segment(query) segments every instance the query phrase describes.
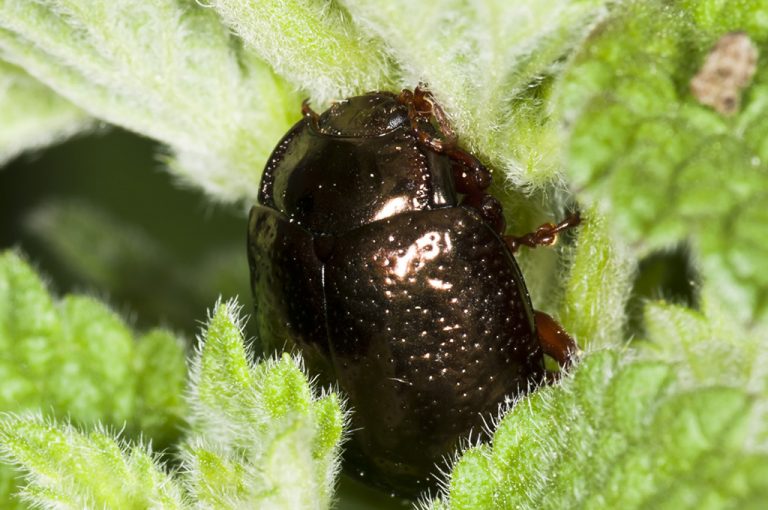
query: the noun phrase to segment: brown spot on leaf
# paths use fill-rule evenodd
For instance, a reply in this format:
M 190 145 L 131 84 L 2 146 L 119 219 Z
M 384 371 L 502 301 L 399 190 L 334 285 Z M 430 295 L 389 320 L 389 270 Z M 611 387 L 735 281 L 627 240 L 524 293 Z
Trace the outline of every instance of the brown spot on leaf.
M 733 115 L 740 107 L 742 91 L 749 85 L 756 70 L 758 57 L 758 50 L 747 34 L 740 32 L 731 32 L 720 38 L 707 57 L 699 72 L 694 76 L 690 83 L 691 91 L 701 104 L 710 106 L 722 115 Z

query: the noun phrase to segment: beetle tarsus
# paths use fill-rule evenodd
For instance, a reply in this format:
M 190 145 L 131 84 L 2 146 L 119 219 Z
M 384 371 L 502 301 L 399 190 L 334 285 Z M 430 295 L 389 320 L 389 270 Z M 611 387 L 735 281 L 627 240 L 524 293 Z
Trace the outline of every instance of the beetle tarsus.
M 510 250 L 514 253 L 522 246 L 527 246 L 533 248 L 540 246 L 547 246 L 552 245 L 557 241 L 557 237 L 559 233 L 577 226 L 581 223 L 580 213 L 577 211 L 556 225 L 551 223 L 546 223 L 540 226 L 533 232 L 525 234 L 521 236 L 504 236 L 505 241 Z

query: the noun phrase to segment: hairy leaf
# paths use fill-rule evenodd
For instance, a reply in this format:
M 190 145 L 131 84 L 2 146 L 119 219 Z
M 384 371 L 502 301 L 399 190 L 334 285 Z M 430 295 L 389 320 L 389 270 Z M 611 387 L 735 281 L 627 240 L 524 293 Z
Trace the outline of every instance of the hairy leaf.
M 583 226 L 579 229 L 576 245 L 567 254 L 568 273 L 564 279 L 564 290 L 560 306 L 559 318 L 566 329 L 580 345 L 582 349 L 592 349 L 613 346 L 624 336 L 622 330 L 625 319 L 625 307 L 630 291 L 630 279 L 632 275 L 632 265 L 625 249 L 610 237 L 607 218 L 601 216 L 595 209 L 587 213 L 583 219 Z
M 246 353 L 237 303 L 229 302 L 216 305 L 206 328 L 193 364 L 193 374 L 188 399 L 192 413 L 189 435 L 182 444 L 181 471 L 177 473 L 166 472 L 148 446 L 125 443 L 101 428 L 87 432 L 34 415 L 6 415 L 0 422 L 0 453 L 23 469 L 28 483 L 21 494 L 26 502 L 45 509 L 124 508 L 190 509 L 195 508 L 326 509 L 330 507 L 339 461 L 339 447 L 346 418 L 338 397 L 333 393 L 315 393 L 310 385 L 299 358 L 288 355 L 255 364 Z M 171 407 L 175 404 L 156 391 L 150 391 L 141 403 L 147 415 L 156 406 Z M 143 366 L 144 384 L 169 385 L 168 381 L 154 381 L 149 371 L 157 365 L 150 361 Z M 161 340 L 156 336 L 145 338 L 146 343 L 156 343 Z
M 43 147 L 88 129 L 94 123 L 85 113 L 30 76 L 21 69 L 0 60 L 0 165 L 24 151 Z
M 329 508 L 339 464 L 339 446 L 346 419 L 336 394 L 316 395 L 308 383 L 299 358 L 285 354 L 280 358 L 255 365 L 246 352 L 236 303 L 229 302 L 216 307 L 205 331 L 193 369 L 190 404 L 193 412 L 191 423 L 193 432 L 185 450 L 184 460 L 190 493 L 204 505 L 228 508 Z
M 546 0 L 467 2 L 444 1 L 428 2 L 345 0 L 344 4 L 358 23 L 372 33 L 380 36 L 403 69 L 403 84 L 411 88 L 420 81 L 427 82 L 447 111 L 464 141 L 517 184 L 542 183 L 553 176 L 559 165 L 556 149 L 557 140 L 551 125 L 546 120 L 546 98 L 549 92 L 549 82 L 541 79 L 557 67 L 557 62 L 588 33 L 590 27 L 606 15 L 609 2 L 602 0 Z
M 203 188 L 217 199 L 227 201 L 255 198 L 260 175 L 267 157 L 278 140 L 299 114 L 300 99 L 269 67 L 240 45 L 211 9 L 191 1 L 161 0 L 151 2 L 82 0 L 0 0 L 0 56 L 17 65 L 92 115 L 167 143 L 176 155 L 169 165 L 182 178 Z
M 760 263 L 768 256 L 768 247 L 761 234 L 767 218 L 763 203 L 768 193 L 768 154 L 765 138 L 768 97 L 768 4 L 758 1 L 723 2 L 715 0 L 691 2 L 633 2 L 630 7 L 602 25 L 571 62 L 557 84 L 558 114 L 568 137 L 568 174 L 584 199 L 600 205 L 612 219 L 614 232 L 641 252 L 672 245 L 684 239 L 691 240 L 704 274 L 711 280 L 734 315 L 745 323 L 763 319 L 768 308 L 768 281 Z M 698 101 L 690 91 L 690 82 L 716 41 L 728 32 L 744 30 L 761 52 L 754 81 L 744 93 L 740 109 L 735 116 L 725 116 Z
M 119 426 L 137 417 L 137 403 L 144 400 L 151 401 L 157 398 L 143 392 L 153 392 L 152 379 L 162 379 L 166 405 L 154 409 L 156 416 L 146 415 L 144 419 L 157 420 L 159 426 L 155 429 L 140 429 L 152 437 L 171 437 L 178 422 L 185 369 L 184 350 L 179 339 L 167 331 L 158 329 L 137 337 L 120 317 L 96 300 L 88 296 L 69 295 L 59 300 L 52 298 L 41 280 L 18 254 L 7 251 L 0 254 L 0 349 L 6 354 L 0 362 L 3 378 L 3 390 L 0 394 L 0 409 L 6 411 L 39 408 L 69 415 L 76 423 L 91 423 L 98 420 Z M 135 431 L 140 430 L 132 423 L 131 428 Z M 155 371 L 146 370 L 154 365 Z
M 347 12 L 336 3 L 313 0 L 267 1 L 253 2 L 246 0 L 212 0 L 211 5 L 218 10 L 226 23 L 234 28 L 252 50 L 272 65 L 275 70 L 298 87 L 308 91 L 322 107 L 331 99 L 340 99 L 373 90 L 389 89 L 393 86 L 394 65 L 386 54 L 382 42 L 368 35 L 352 22 Z
M 616 354 L 605 351 L 589 355 L 559 386 L 547 388 L 521 400 L 497 425 L 491 446 L 479 446 L 466 451 L 453 468 L 447 492 L 431 507 L 460 509 L 491 508 L 655 508 L 661 504 L 674 508 L 696 508 L 695 502 L 708 501 L 711 508 L 725 508 L 727 504 L 758 505 L 768 490 L 768 479 L 760 476 L 768 470 L 768 456 L 749 446 L 765 429 L 764 421 L 756 426 L 753 419 L 757 412 L 754 397 L 738 387 L 700 386 L 690 389 L 677 380 L 674 365 L 656 361 L 621 361 Z
M 700 311 L 661 301 L 652 301 L 645 304 L 644 313 L 645 342 L 637 345 L 656 357 L 675 363 L 678 368 L 678 378 L 689 387 L 712 385 L 736 386 L 757 394 L 768 394 L 768 354 L 762 346 L 761 339 L 765 337 L 765 331 L 746 330 L 733 320 L 727 309 L 715 301 L 706 300 Z
M 165 446 L 178 435 L 178 429 L 184 410 L 182 399 L 186 370 L 183 346 L 177 337 L 167 331 L 158 329 L 139 336 L 132 332 L 121 318 L 101 303 L 90 297 L 69 295 L 59 300 L 52 298 L 42 281 L 18 254 L 8 251 L 0 253 L 0 351 L 3 355 L 0 359 L 0 411 L 11 412 L 38 409 L 54 416 L 65 416 L 78 424 L 101 422 L 117 427 L 126 427 L 131 434 L 141 433 Z M 11 472 L 3 467 L 0 472 L 5 492 L 0 494 L 0 505 L 10 506 Z
M 60 425 L 37 416 L 18 417 L 10 416 L 0 421 L 0 451 L 25 469 L 29 485 L 20 492 L 24 501 L 38 508 L 76 509 L 99 508 L 143 509 L 147 508 L 178 509 L 185 508 L 182 492 L 143 445 L 129 446 L 115 440 L 110 432 L 98 430 L 85 434 L 78 431 L 70 425 Z

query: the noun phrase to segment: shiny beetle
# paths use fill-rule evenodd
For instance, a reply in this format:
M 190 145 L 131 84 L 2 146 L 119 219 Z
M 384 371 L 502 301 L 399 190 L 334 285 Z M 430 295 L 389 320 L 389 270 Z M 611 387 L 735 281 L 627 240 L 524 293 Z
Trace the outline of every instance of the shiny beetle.
M 504 220 L 499 202 L 487 192 L 491 174 L 474 156 L 460 149 L 444 113 L 426 89 L 397 93 L 375 92 L 338 102 L 319 115 L 304 102 L 304 117 L 280 141 L 265 167 L 258 200 L 249 215 L 248 252 L 259 337 L 270 348 L 298 345 L 311 372 L 323 383 L 336 382 L 353 407 L 351 434 L 344 461 L 353 474 L 400 494 L 413 495 L 433 484 L 436 465 L 452 455 L 462 438 L 481 432 L 483 420 L 496 415 L 500 404 L 545 379 L 544 352 L 564 366 L 575 352 L 575 344 L 550 317 L 533 310 L 523 278 L 512 254 L 521 245 L 552 244 L 558 232 L 578 224 L 578 215 L 520 237 L 504 236 Z

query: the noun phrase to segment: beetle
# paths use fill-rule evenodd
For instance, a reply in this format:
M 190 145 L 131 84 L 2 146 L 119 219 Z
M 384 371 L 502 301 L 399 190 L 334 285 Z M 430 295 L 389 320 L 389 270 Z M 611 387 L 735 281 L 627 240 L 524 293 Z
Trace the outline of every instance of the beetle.
M 497 415 L 500 404 L 522 394 L 546 378 L 544 352 L 566 366 L 577 351 L 576 345 L 551 317 L 533 310 L 525 283 L 513 255 L 519 247 L 552 244 L 558 233 L 580 223 L 576 213 L 557 225 L 546 224 L 524 237 L 505 236 L 503 211 L 498 201 L 487 192 L 492 176 L 476 157 L 459 148 L 445 113 L 428 90 L 421 86 L 399 93 L 373 92 L 337 102 L 320 115 L 303 102 L 303 118 L 279 141 L 264 170 L 257 204 L 251 209 L 248 230 L 248 255 L 258 337 L 273 349 L 293 345 L 300 348 L 308 368 L 323 383 L 337 383 L 353 407 L 351 440 L 345 451 L 345 463 L 352 473 L 395 493 L 410 497 L 434 484 L 435 465 L 451 455 L 470 432 L 480 433 L 485 419 Z

